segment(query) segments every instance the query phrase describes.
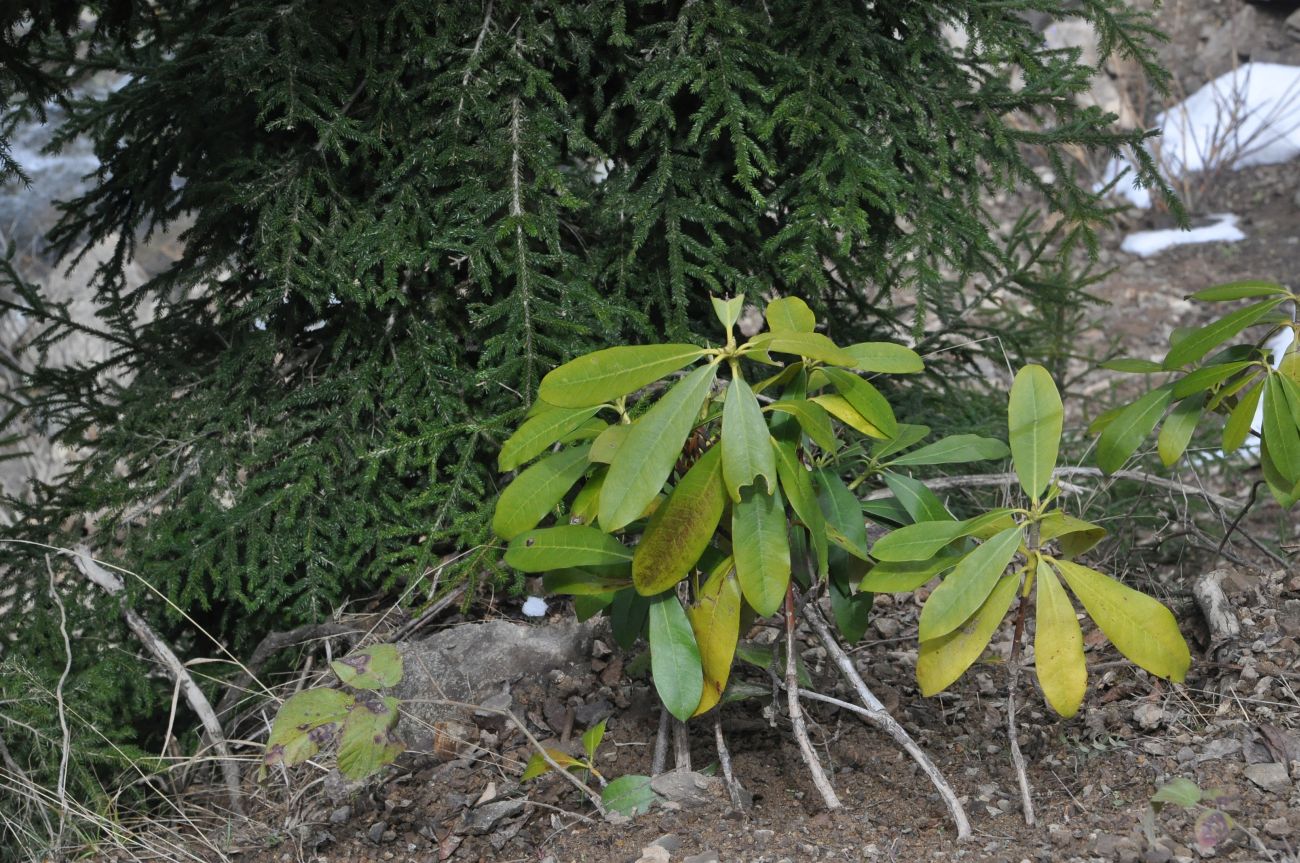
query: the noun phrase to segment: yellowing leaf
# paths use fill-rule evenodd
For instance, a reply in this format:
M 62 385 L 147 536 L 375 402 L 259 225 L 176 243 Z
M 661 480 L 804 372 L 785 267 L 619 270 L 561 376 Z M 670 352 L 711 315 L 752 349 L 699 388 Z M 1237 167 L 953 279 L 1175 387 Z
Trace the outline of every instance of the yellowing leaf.
M 764 351 L 797 355 L 824 362 L 853 367 L 857 363 L 854 356 L 840 348 L 826 336 L 812 332 L 779 331 L 759 334 L 750 340 L 749 344 Z
M 1096 525 L 1069 515 L 1060 510 L 1053 510 L 1045 515 L 1040 522 L 1040 544 L 1055 539 L 1060 539 L 1063 551 L 1066 556 L 1072 558 L 1089 550 L 1105 537 L 1106 530 Z
M 706 452 L 686 474 L 651 518 L 641 539 L 634 551 L 632 566 L 633 581 L 638 592 L 647 596 L 656 595 L 675 585 L 690 572 L 706 548 L 716 529 L 725 507 L 725 494 L 722 483 L 721 448 L 714 446 Z
M 1025 493 L 1035 501 L 1039 500 L 1049 484 L 1056 462 L 1063 423 L 1063 407 L 1055 384 L 1046 368 L 1036 365 L 1027 365 L 1017 374 L 1011 390 L 1008 409 L 1009 441 L 1015 472 Z
M 399 701 L 392 697 L 359 699 L 344 723 L 340 739 L 337 761 L 339 771 L 347 778 L 355 781 L 375 773 L 383 766 L 392 762 L 406 747 L 390 734 L 399 719 Z
M 1096 571 L 1069 561 L 1057 560 L 1055 566 L 1096 624 L 1124 656 L 1153 675 L 1179 682 L 1183 682 L 1190 663 L 1190 653 L 1171 612 L 1159 602 Z
M 741 604 L 741 591 L 732 566 L 727 562 L 715 569 L 714 573 L 701 587 L 696 603 L 686 609 L 700 653 L 703 678 L 703 693 L 694 715 L 699 715 L 711 709 L 719 702 L 726 687 L 738 640 Z
M 948 634 L 968 619 L 980 608 L 1016 553 L 1022 538 L 1021 527 L 1015 526 L 1004 530 L 982 544 L 974 551 L 966 555 L 927 599 L 920 616 L 918 637 L 923 642 Z
M 560 407 L 577 408 L 602 404 L 633 392 L 679 369 L 708 352 L 690 344 L 659 344 L 653 345 L 615 347 L 586 354 L 553 370 L 542 379 L 538 398 Z
M 493 531 L 507 541 L 534 527 L 556 507 L 589 466 L 587 455 L 590 446 L 580 446 L 563 450 L 546 457 L 519 474 L 500 496 L 494 512 Z
M 925 561 L 880 562 L 865 574 L 859 586 L 861 590 L 876 593 L 892 593 L 909 592 L 923 585 L 936 575 L 950 569 L 962 559 L 962 555 L 937 555 Z
M 880 561 L 921 561 L 929 559 L 955 539 L 976 534 L 984 528 L 1006 519 L 1011 514 L 1009 509 L 997 509 L 960 522 L 946 520 L 922 522 L 897 528 L 876 542 L 871 549 L 871 555 Z
M 732 507 L 732 540 L 736 571 L 740 587 L 747 602 L 761 617 L 776 613 L 785 597 L 791 574 L 791 559 L 787 524 L 780 494 L 766 495 L 756 488 L 744 490 L 740 501 Z
M 769 328 L 773 333 L 782 332 L 813 332 L 816 323 L 815 316 L 804 300 L 797 297 L 783 297 L 771 301 L 766 307 L 765 315 Z
M 551 765 L 541 753 L 534 752 L 526 766 L 524 773 L 520 777 L 520 782 L 525 782 L 543 775 L 552 769 Z M 546 748 L 546 752 L 554 762 L 563 768 L 567 769 L 572 767 L 581 766 L 581 762 L 568 753 L 558 748 Z
M 899 433 L 899 427 L 891 406 L 881 393 L 871 384 L 854 374 L 842 369 L 826 367 L 819 370 L 859 414 L 876 427 L 887 437 L 893 437 Z
M 588 460 L 593 463 L 610 464 L 632 428 L 630 424 L 619 423 L 608 427 L 594 440 L 588 453 Z
M 613 460 L 602 486 L 598 519 L 602 529 L 609 532 L 618 531 L 640 516 L 663 487 L 680 455 L 683 445 L 695 422 L 717 372 L 717 365 L 708 365 L 697 369 L 677 383 L 645 414 L 635 421 Z
M 996 584 L 979 610 L 961 626 L 942 637 L 920 643 L 917 665 L 917 679 L 923 695 L 927 697 L 944 690 L 954 682 L 980 657 L 992 636 L 1006 615 L 1017 592 L 1019 580 L 1013 577 L 1004 577 Z
M 331 663 L 331 668 L 342 683 L 357 689 L 375 690 L 395 686 L 401 679 L 403 671 L 403 660 L 397 647 L 392 644 L 378 644 L 357 650 Z
M 510 471 L 529 461 L 575 430 L 599 410 L 599 406 L 574 409 L 555 409 L 542 412 L 524 422 L 503 445 L 498 457 L 498 466 L 501 471 Z
M 1038 680 L 1047 701 L 1059 715 L 1068 718 L 1076 714 L 1086 691 L 1087 670 L 1083 647 L 1082 633 L 1069 598 L 1049 565 L 1040 559 L 1037 565 L 1035 663 Z
M 733 501 L 739 501 L 741 489 L 749 486 L 760 476 L 765 479 L 768 494 L 774 490 L 777 480 L 776 468 L 770 433 L 757 399 L 744 379 L 738 376 L 730 382 L 723 410 L 722 431 L 722 471 L 727 491 Z
M 840 447 L 834 435 L 834 431 L 826 411 L 819 405 L 808 399 L 783 399 L 766 406 L 763 410 L 782 412 L 794 417 L 805 434 L 822 449 L 828 452 L 835 452 Z
M 823 394 L 812 397 L 809 401 L 821 406 L 826 412 L 837 419 L 842 423 L 867 436 L 878 439 L 883 439 L 887 437 L 881 430 L 869 422 L 842 396 L 835 394 Z

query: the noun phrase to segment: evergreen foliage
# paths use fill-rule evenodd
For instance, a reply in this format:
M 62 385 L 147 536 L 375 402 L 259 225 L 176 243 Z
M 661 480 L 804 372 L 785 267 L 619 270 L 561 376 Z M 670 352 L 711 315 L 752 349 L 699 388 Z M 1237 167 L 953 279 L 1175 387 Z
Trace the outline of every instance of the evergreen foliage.
M 916 334 L 940 347 L 975 333 L 976 277 L 1018 303 L 1069 290 L 1051 253 L 1026 262 L 996 238 L 980 195 L 1001 188 L 1036 188 L 1067 228 L 1053 248 L 1067 256 L 1108 210 L 1076 180 L 1063 149 L 1137 147 L 1143 182 L 1159 183 L 1137 133 L 1114 131 L 1111 117 L 1073 101 L 1092 75 L 1075 50 L 1047 51 L 1023 13 L 1088 19 L 1103 48 L 1137 60 L 1158 85 L 1147 19 L 1118 0 L 1086 0 L 1072 9 L 1048 0 L 727 3 L 721 0 L 467 3 L 164 2 L 87 35 L 88 55 L 44 3 L 35 5 L 42 71 L 62 86 L 96 69 L 128 73 L 125 86 L 92 98 L 69 97 L 61 141 L 89 135 L 104 166 L 92 190 L 69 204 L 50 241 L 68 261 L 96 241 L 117 244 L 92 285 L 102 307 L 97 331 L 115 347 L 108 361 L 80 368 L 38 367 L 14 399 L 17 415 L 36 419 L 82 456 L 68 475 L 17 505 L 21 537 L 64 547 L 83 542 L 138 574 L 133 597 L 177 642 L 194 646 L 192 628 L 140 586 L 145 582 L 239 652 L 266 631 L 320 618 L 349 599 L 405 587 L 422 597 L 441 556 L 460 552 L 462 574 L 497 565 L 486 527 L 496 493 L 491 460 L 551 366 L 612 341 L 697 340 L 711 318 L 708 294 L 801 294 L 842 342 Z M 91 683 L 102 658 L 135 652 L 100 596 L 85 595 L 67 603 L 82 631 L 72 681 L 101 705 L 115 703 L 121 682 Z M 124 268 L 143 239 L 182 225 L 184 257 L 144 285 L 130 284 Z M 28 547 L 6 546 L 4 564 L 28 581 L 28 624 L 48 630 L 44 561 Z M 22 312 L 47 323 L 36 352 L 78 327 L 8 269 Z M 2 650 L 56 676 L 57 653 L 22 635 Z M 17 92 L 10 113 L 36 109 L 52 91 L 35 86 Z M 944 24 L 964 28 L 970 43 L 957 50 L 940 37 Z M 1044 158 L 1055 179 L 1046 182 L 1026 153 Z

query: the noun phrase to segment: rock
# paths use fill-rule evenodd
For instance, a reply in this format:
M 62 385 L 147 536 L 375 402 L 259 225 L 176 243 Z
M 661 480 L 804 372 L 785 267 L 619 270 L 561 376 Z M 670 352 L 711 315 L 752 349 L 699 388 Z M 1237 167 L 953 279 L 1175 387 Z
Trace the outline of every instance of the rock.
M 688 856 L 683 859 L 682 863 L 719 863 L 719 857 L 717 853 L 713 851 L 705 851 L 699 854 Z
M 1044 29 L 1043 36 L 1048 48 L 1077 48 L 1081 51 L 1079 63 L 1096 68 L 1100 65 L 1097 35 L 1091 24 L 1084 20 L 1069 19 L 1055 21 Z M 1080 104 L 1086 106 L 1095 105 L 1119 118 L 1118 123 L 1121 127 L 1130 128 L 1137 125 L 1138 119 L 1131 105 L 1104 69 L 1100 69 L 1093 77 L 1090 90 L 1076 97 Z
M 1149 848 L 1143 853 L 1141 858 L 1144 863 L 1169 863 L 1173 858 L 1173 854 L 1171 850 L 1162 845 L 1156 845 Z
M 371 842 L 376 844 L 380 843 L 387 829 L 387 824 L 383 821 L 377 821 L 371 825 L 367 832 L 367 836 Z
M 574 714 L 578 727 L 589 728 L 612 715 L 614 711 L 614 705 L 606 699 L 597 699 L 591 702 L 582 704 L 575 708 Z
M 1249 58 L 1251 45 L 1257 26 L 1258 14 L 1254 7 L 1245 4 L 1235 15 L 1216 30 L 1212 32 L 1196 58 L 1195 65 L 1207 79 L 1212 79 L 1237 67 L 1242 59 Z
M 669 801 L 684 805 L 698 805 L 720 797 L 724 794 L 723 783 L 719 779 L 692 771 L 674 771 L 654 777 L 651 781 L 651 789 Z
M 1288 792 L 1291 788 L 1291 783 L 1286 766 L 1275 762 L 1248 765 L 1244 772 L 1248 779 L 1263 790 L 1279 794 Z
M 1098 835 L 1093 841 L 1091 845 L 1092 852 L 1097 856 L 1110 860 L 1116 859 L 1118 855 L 1117 853 L 1120 840 L 1117 836 L 1103 833 Z
M 1143 730 L 1153 730 L 1158 728 L 1163 724 L 1165 716 L 1163 708 L 1158 704 L 1150 702 L 1142 702 L 1134 712 L 1134 718 Z
M 329 823 L 336 825 L 342 824 L 348 821 L 351 816 L 351 806 L 344 805 L 336 808 L 330 814 L 328 818 Z
M 682 843 L 680 837 L 674 834 L 664 834 L 650 844 L 652 845 L 662 847 L 670 853 L 674 853 L 680 850 Z
M 1141 856 L 1141 849 L 1136 841 L 1127 837 L 1123 837 L 1116 843 L 1115 852 L 1115 859 L 1122 863 L 1139 863 Z
M 398 733 L 413 750 L 429 750 L 433 742 L 428 728 L 465 717 L 463 712 L 446 705 L 431 703 L 434 697 L 473 704 L 496 703 L 514 682 L 526 677 L 534 681 L 547 679 L 552 672 L 581 663 L 585 664 L 598 626 L 597 621 L 521 625 L 505 620 L 493 620 L 446 629 L 422 640 L 398 644 L 404 660 L 404 676 L 391 695 L 409 703 L 403 704 L 403 716 Z
M 773 839 L 775 835 L 774 831 L 770 829 L 758 829 L 752 831 L 750 834 L 756 845 L 761 847 L 765 845 Z
M 641 854 L 635 863 L 669 863 L 671 856 L 667 850 L 657 845 L 651 845 L 643 848 Z
M 1263 830 L 1265 834 L 1277 838 L 1286 838 L 1291 832 L 1289 823 L 1286 818 L 1282 817 L 1266 820 L 1263 825 Z
M 1243 749 L 1240 739 L 1221 737 L 1210 741 L 1203 746 L 1197 758 L 1198 763 L 1210 760 L 1219 760 L 1238 753 Z
M 1285 21 L 1285 30 L 1288 36 L 1300 42 L 1300 8 L 1291 13 Z
M 489 833 L 504 819 L 518 814 L 524 810 L 526 801 L 522 798 L 515 798 L 490 803 L 471 810 L 464 816 L 458 831 L 473 835 L 483 835 Z

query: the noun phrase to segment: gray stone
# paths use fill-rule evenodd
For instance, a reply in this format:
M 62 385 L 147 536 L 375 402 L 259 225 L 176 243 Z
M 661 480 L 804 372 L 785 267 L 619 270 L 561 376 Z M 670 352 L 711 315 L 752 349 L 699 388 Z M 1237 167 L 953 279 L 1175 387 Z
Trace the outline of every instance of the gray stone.
M 1173 858 L 1173 854 L 1171 850 L 1162 845 L 1156 845 L 1149 848 L 1143 853 L 1142 858 L 1143 863 L 1169 863 Z
M 717 853 L 713 851 L 705 851 L 698 854 L 688 856 L 683 859 L 682 863 L 719 863 L 719 857 Z
M 1292 785 L 1286 766 L 1275 762 L 1248 765 L 1244 771 L 1247 778 L 1253 783 L 1264 790 L 1279 794 L 1287 792 L 1291 789 Z
M 465 814 L 459 832 L 467 833 L 473 835 L 482 835 L 490 832 L 504 819 L 521 813 L 525 809 L 526 802 L 522 797 L 494 802 L 476 808 Z
M 719 798 L 724 793 L 723 784 L 719 779 L 692 771 L 674 771 L 654 777 L 651 781 L 651 789 L 669 801 L 684 805 L 697 805 Z
M 406 702 L 398 732 L 413 750 L 432 749 L 431 727 L 465 717 L 463 710 L 433 701 L 444 700 L 473 704 L 500 703 L 500 695 L 523 677 L 543 682 L 552 671 L 585 662 L 598 625 L 597 621 L 522 625 L 505 620 L 493 620 L 446 629 L 428 638 L 398 645 L 403 657 L 404 675 L 391 695 Z
M 664 834 L 650 844 L 666 849 L 670 854 L 675 853 L 681 849 L 682 843 L 680 837 L 674 834 Z
M 383 836 L 387 829 L 386 821 L 377 821 L 371 825 L 368 830 L 367 835 L 370 841 L 377 844 L 382 840 Z
M 1287 34 L 1293 39 L 1300 41 L 1300 9 L 1297 10 L 1289 15 L 1285 22 L 1285 29 Z
M 1164 709 L 1158 704 L 1143 701 L 1134 711 L 1134 717 L 1140 727 L 1146 730 L 1153 730 L 1158 728 L 1163 724 L 1165 717 Z
M 333 810 L 328 817 L 329 823 L 336 825 L 342 824 L 348 821 L 351 816 L 351 806 L 344 805 Z
M 1258 14 L 1254 6 L 1244 5 L 1239 11 L 1210 35 L 1197 57 L 1196 66 L 1207 79 L 1216 77 L 1237 67 L 1242 59 L 1250 56 L 1250 48 L 1257 26 Z

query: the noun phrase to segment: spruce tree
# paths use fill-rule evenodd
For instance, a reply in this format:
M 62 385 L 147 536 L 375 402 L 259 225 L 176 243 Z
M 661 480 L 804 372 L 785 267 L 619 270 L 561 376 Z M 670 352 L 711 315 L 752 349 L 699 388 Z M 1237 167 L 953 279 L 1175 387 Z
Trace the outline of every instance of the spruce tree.
M 173 609 L 183 610 L 238 653 L 267 631 L 322 618 L 347 601 L 402 590 L 416 600 L 448 585 L 452 570 L 430 577 L 444 556 L 455 554 L 460 578 L 497 567 L 486 524 L 496 493 L 494 455 L 552 365 L 615 340 L 697 340 L 696 323 L 710 320 L 708 295 L 802 295 L 841 341 L 917 336 L 958 340 L 977 325 L 967 314 L 990 282 L 1027 302 L 1073 285 L 1024 277 L 1024 260 L 996 239 L 983 196 L 1004 189 L 1033 189 L 1070 230 L 1065 255 L 1108 211 L 1075 175 L 1067 148 L 1137 149 L 1142 182 L 1158 183 L 1137 133 L 1112 128 L 1113 117 L 1075 102 L 1093 74 L 1074 50 L 1047 50 L 1026 13 L 1085 19 L 1096 28 L 1103 58 L 1116 52 L 1141 64 L 1157 84 L 1148 19 L 1119 0 L 1085 0 L 1072 8 L 1047 0 L 671 2 L 211 2 L 166 1 L 80 36 L 41 3 L 33 7 L 40 69 L 60 90 L 90 72 L 113 68 L 130 77 L 121 88 L 93 97 L 69 96 L 60 141 L 89 135 L 104 166 L 88 193 L 69 203 L 49 242 L 67 262 L 98 241 L 117 244 L 91 286 L 102 308 L 97 331 L 115 347 L 109 360 L 81 368 L 36 367 L 12 399 L 16 416 L 36 420 L 82 456 L 63 479 L 15 502 L 18 537 L 62 548 L 82 544 L 137 574 L 131 596 L 181 648 L 212 654 Z M 61 583 L 79 640 L 70 685 L 89 713 L 128 704 L 113 739 L 147 738 L 160 693 L 141 673 L 111 605 L 70 574 Z M 26 585 L 22 626 L 2 648 L 8 663 L 47 683 L 59 673 L 41 548 L 6 545 L 3 564 Z M 130 284 L 124 268 L 151 233 L 181 224 L 185 255 L 145 284 Z M 30 352 L 52 345 L 78 326 L 8 268 L 15 309 L 48 325 Z M 51 92 L 38 86 L 16 94 L 10 112 L 35 109 Z M 970 37 L 962 49 L 943 38 L 945 25 Z

